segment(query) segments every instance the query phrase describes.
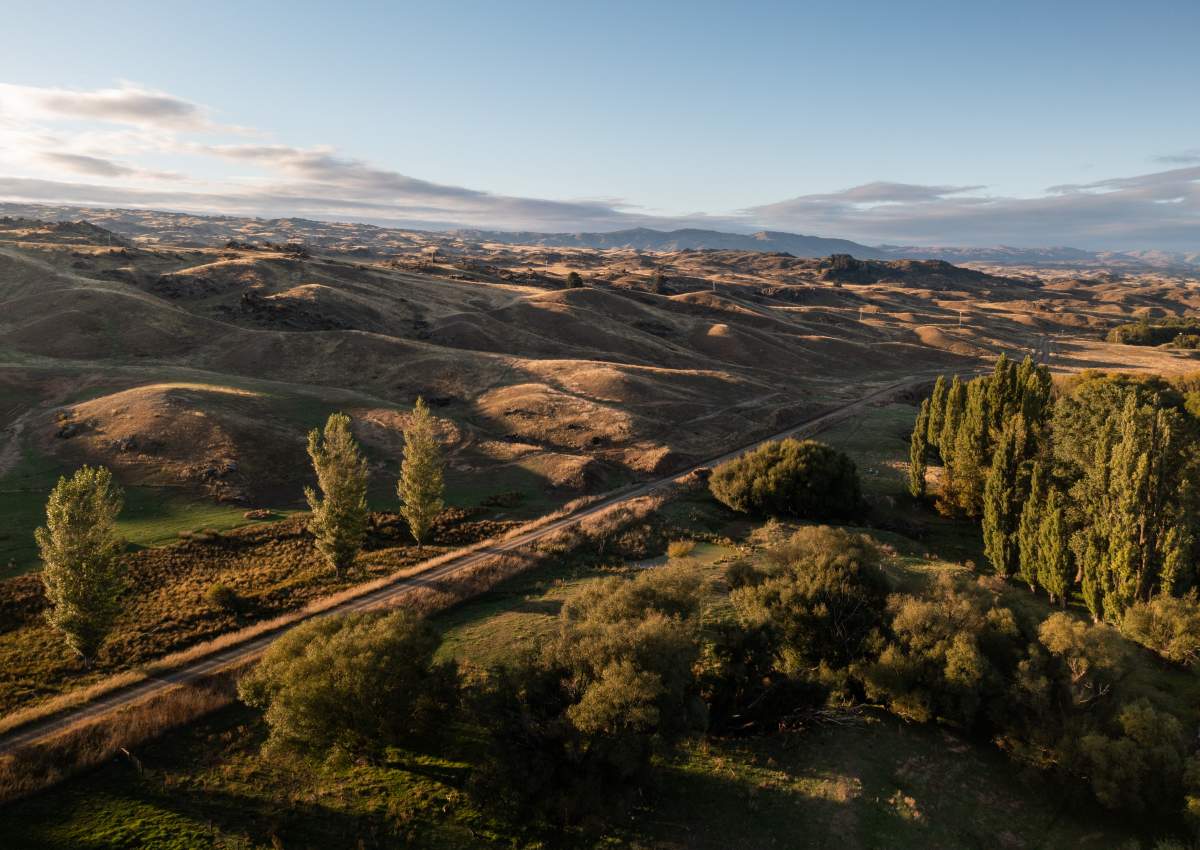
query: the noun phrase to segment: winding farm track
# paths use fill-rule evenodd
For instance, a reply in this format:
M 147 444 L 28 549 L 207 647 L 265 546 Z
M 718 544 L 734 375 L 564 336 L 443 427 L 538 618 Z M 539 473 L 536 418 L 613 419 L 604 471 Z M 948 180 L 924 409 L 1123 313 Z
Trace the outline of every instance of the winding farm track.
M 741 446 L 703 463 L 658 479 L 616 491 L 575 512 L 496 543 L 472 550 L 413 575 L 397 578 L 337 605 L 224 648 L 175 668 L 103 694 L 80 706 L 17 727 L 0 737 L 0 754 L 13 751 L 158 695 L 171 688 L 196 682 L 225 668 L 251 661 L 284 632 L 301 622 L 315 617 L 389 607 L 402 603 L 404 595 L 497 555 L 511 552 L 622 503 L 649 495 L 680 480 L 693 472 L 726 462 L 769 441 L 816 432 L 853 415 L 871 404 L 888 401 L 931 381 L 927 376 L 894 383 L 878 388 L 855 400 L 829 409 L 783 430 Z

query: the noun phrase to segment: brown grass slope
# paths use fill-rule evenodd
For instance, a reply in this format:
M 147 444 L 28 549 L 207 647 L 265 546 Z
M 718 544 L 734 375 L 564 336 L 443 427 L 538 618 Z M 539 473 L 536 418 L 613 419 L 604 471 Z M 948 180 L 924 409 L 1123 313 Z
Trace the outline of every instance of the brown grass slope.
M 19 222 L 0 229 L 0 344 L 11 368 L 33 363 L 125 375 L 119 383 L 131 396 L 43 411 L 40 434 L 45 451 L 111 464 L 131 480 L 183 482 L 214 497 L 254 494 L 250 482 L 270 482 L 272 469 L 300 462 L 295 420 L 278 394 L 242 395 L 217 390 L 167 389 L 185 369 L 221 376 L 217 388 L 266 380 L 307 392 L 353 391 L 381 401 L 361 412 L 408 406 L 419 393 L 436 400 L 440 412 L 479 452 L 475 466 L 524 462 L 550 486 L 587 486 L 589 465 L 596 461 L 637 474 L 717 448 L 733 434 L 767 430 L 819 402 L 853 392 L 854 385 L 926 369 L 959 367 L 1000 352 L 1043 351 L 1055 336 L 1058 365 L 1065 368 L 1155 362 L 1174 372 L 1190 366 L 1190 354 L 1120 352 L 1097 341 L 1105 328 L 1138 312 L 1182 313 L 1200 306 L 1196 290 L 1173 276 L 1071 275 L 961 268 L 934 261 L 808 260 L 776 254 L 729 251 L 634 252 L 473 246 L 453 241 L 397 246 L 391 258 L 357 258 L 248 247 L 182 248 L 144 233 L 133 246 L 96 228 Z M 65 421 L 97 423 L 76 440 L 46 439 Z M 584 269 L 588 286 L 563 290 L 560 282 L 571 269 Z M 383 442 L 398 448 L 394 431 Z

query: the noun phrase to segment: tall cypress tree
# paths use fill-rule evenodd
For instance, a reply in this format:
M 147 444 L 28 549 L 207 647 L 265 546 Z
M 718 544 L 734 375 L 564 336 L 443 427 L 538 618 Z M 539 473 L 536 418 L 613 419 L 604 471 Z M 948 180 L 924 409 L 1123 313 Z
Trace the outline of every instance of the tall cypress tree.
M 1023 402 L 1024 396 L 1031 377 L 1033 376 L 1035 367 L 1031 355 L 1027 354 L 1017 368 L 1015 375 L 1015 383 L 1014 390 L 1019 401 Z
M 1035 461 L 1031 472 L 1028 493 L 1021 510 L 1018 528 L 1018 543 L 1019 561 L 1016 576 L 1027 584 L 1031 591 L 1035 591 L 1038 584 L 1040 557 L 1039 533 L 1042 505 L 1044 498 L 1042 465 Z
M 1018 405 L 1034 433 L 1040 432 L 1051 411 L 1050 405 L 1052 389 L 1052 378 L 1047 366 L 1033 364 L 1032 359 L 1027 356 L 1017 374 L 1017 391 L 1019 398 Z
M 1039 532 L 1039 548 L 1038 581 L 1047 592 L 1052 603 L 1057 600 L 1065 608 L 1072 577 L 1062 500 L 1057 488 L 1051 487 L 1045 501 Z
M 927 444 L 938 450 L 941 432 L 945 417 L 948 387 L 944 375 L 939 375 L 935 383 L 929 402 L 928 433 Z
M 1084 601 L 1094 621 L 1098 622 L 1104 617 L 1104 608 L 1103 601 L 1107 591 L 1106 586 L 1107 574 L 1104 567 L 1104 557 L 1101 539 L 1089 527 L 1077 533 L 1072 541 L 1081 579 L 1081 590 Z
M 916 498 L 923 498 L 926 490 L 926 458 L 928 447 L 928 441 L 930 406 L 930 399 L 926 398 L 922 402 L 919 413 L 916 419 L 910 441 L 909 486 L 910 493 Z
M 1019 553 L 1018 530 L 1020 511 L 1018 499 L 1018 472 L 1024 450 L 1025 427 L 1022 419 L 1018 414 L 1007 423 L 994 450 L 983 493 L 983 512 L 982 527 L 985 553 L 996 570 L 1004 576 L 1010 576 L 1017 570 Z

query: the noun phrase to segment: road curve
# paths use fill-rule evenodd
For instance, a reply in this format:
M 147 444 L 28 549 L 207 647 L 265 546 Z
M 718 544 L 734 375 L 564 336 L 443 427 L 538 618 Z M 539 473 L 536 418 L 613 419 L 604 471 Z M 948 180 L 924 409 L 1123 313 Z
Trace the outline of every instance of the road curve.
M 317 617 L 387 607 L 400 601 L 404 594 L 503 553 L 512 551 L 568 527 L 615 505 L 651 494 L 659 488 L 671 485 L 697 470 L 719 465 L 767 442 L 827 427 L 872 403 L 887 400 L 930 381 L 928 376 L 890 384 L 775 433 L 758 439 L 685 470 L 613 493 L 578 511 L 504 540 L 441 563 L 420 573 L 401 578 L 335 606 L 220 650 L 177 668 L 102 695 L 78 707 L 20 726 L 0 737 L 0 755 L 62 732 L 71 727 L 145 700 L 169 688 L 194 682 L 232 665 L 252 660 L 285 631 L 301 622 Z

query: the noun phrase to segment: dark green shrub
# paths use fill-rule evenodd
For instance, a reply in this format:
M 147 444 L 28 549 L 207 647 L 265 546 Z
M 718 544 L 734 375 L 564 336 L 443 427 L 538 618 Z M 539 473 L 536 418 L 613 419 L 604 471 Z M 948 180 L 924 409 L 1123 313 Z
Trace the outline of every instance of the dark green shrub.
M 1111 734 L 1097 731 L 1083 736 L 1064 747 L 1064 758 L 1070 767 L 1088 778 L 1097 800 L 1107 807 L 1128 813 L 1168 814 L 1182 808 L 1190 777 L 1196 770 L 1197 760 L 1189 754 L 1189 743 L 1182 725 L 1177 718 L 1152 706 L 1144 697 L 1122 706 L 1113 723 Z
M 373 613 L 320 617 L 292 629 L 272 644 L 259 664 L 239 682 L 239 694 L 244 703 L 264 710 L 272 746 L 320 755 L 339 753 L 373 756 L 414 735 L 434 731 L 457 693 L 457 677 L 453 665 L 434 664 L 433 657 L 441 640 L 428 623 L 403 609 L 385 614 Z
M 809 440 L 801 441 L 790 438 L 768 443 L 716 468 L 709 479 L 710 490 L 718 500 L 737 511 L 760 514 L 783 515 L 818 519 L 853 516 L 861 507 L 861 489 L 855 464 L 846 454 L 820 442 Z
M 472 698 L 474 715 L 489 732 L 488 754 L 473 776 L 472 792 L 511 815 L 545 817 L 562 824 L 617 811 L 637 798 L 650 780 L 653 753 L 689 731 L 703 729 L 706 717 L 693 671 L 699 654 L 698 628 L 699 580 L 684 566 L 668 566 L 640 573 L 634 580 L 615 578 L 595 584 L 562 610 L 559 634 L 537 654 L 493 673 Z
M 1125 611 L 1120 629 L 1126 636 L 1149 648 L 1172 662 L 1188 666 L 1195 666 L 1200 660 L 1200 605 L 1194 592 L 1185 597 L 1173 597 L 1161 594 L 1149 601 L 1137 603 Z
M 1136 322 L 1119 325 L 1111 329 L 1107 336 L 1107 341 L 1131 345 L 1154 346 L 1171 343 L 1178 347 L 1190 347 L 1177 345 L 1178 338 L 1196 334 L 1200 329 L 1200 318 L 1188 317 L 1168 317 L 1157 321 L 1141 320 Z
M 210 586 L 205 594 L 205 600 L 209 605 L 218 610 L 234 613 L 238 612 L 243 604 L 239 595 L 234 589 L 223 583 L 218 582 Z
M 793 676 L 819 666 L 834 669 L 843 668 L 878 650 L 889 586 L 881 570 L 877 550 L 867 537 L 823 526 L 800 529 L 791 539 L 770 549 L 764 563 L 756 568 L 757 578 L 742 578 L 743 586 L 733 592 L 732 601 L 744 628 L 763 629 L 773 636 L 780 671 Z
M 884 702 L 899 715 L 920 722 L 943 719 L 967 729 L 974 726 L 991 702 L 1003 704 L 1008 685 L 1024 647 L 1011 610 L 994 604 L 982 590 L 958 590 L 949 575 L 941 575 L 931 597 L 900 595 L 889 598 L 892 639 L 875 661 L 861 669 L 868 696 Z

